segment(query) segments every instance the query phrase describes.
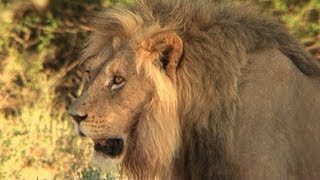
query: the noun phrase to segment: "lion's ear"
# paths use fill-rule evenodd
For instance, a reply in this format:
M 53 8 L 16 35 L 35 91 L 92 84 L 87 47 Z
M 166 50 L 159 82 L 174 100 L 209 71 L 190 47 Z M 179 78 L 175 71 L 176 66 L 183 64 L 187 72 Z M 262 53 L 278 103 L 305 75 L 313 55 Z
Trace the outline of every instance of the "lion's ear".
M 155 50 L 159 53 L 160 57 L 159 59 L 163 69 L 165 69 L 166 72 L 169 77 L 174 80 L 176 75 L 176 70 L 180 62 L 183 52 L 183 42 L 180 37 L 176 34 L 172 32 L 162 32 L 152 37 L 152 42 L 154 50 Z

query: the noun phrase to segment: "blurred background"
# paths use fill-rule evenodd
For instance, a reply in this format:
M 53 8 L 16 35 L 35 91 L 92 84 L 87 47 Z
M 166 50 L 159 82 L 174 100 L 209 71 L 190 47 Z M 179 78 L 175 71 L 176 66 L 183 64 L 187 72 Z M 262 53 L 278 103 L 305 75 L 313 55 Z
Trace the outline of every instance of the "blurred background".
M 90 166 L 89 162 L 91 150 L 91 140 L 78 137 L 74 132 L 70 117 L 66 113 L 66 109 L 79 93 L 82 80 L 82 72 L 78 65 L 77 59 L 83 45 L 85 38 L 91 30 L 89 22 L 90 14 L 94 11 L 116 4 L 131 3 L 135 0 L 0 0 L 0 179 L 116 179 L 114 173 L 101 172 L 96 168 Z M 320 0 L 252 0 L 252 2 L 279 18 L 301 42 L 312 55 L 315 60 L 320 61 Z

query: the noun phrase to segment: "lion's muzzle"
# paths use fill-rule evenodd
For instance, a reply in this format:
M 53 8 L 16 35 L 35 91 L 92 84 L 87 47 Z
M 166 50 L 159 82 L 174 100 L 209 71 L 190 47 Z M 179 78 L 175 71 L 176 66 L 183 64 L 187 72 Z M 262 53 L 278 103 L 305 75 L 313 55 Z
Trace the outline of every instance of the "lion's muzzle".
M 95 142 L 94 148 L 95 150 L 103 153 L 109 156 L 114 157 L 115 157 L 121 154 L 123 150 L 124 146 L 124 142 L 123 139 L 119 138 L 110 138 L 112 139 L 102 140 L 97 140 L 93 141 Z

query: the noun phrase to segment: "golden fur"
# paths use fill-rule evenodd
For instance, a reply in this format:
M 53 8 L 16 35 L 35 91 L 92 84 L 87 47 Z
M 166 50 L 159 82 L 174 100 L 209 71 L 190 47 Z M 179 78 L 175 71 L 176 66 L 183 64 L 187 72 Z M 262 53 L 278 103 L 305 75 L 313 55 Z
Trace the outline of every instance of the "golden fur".
M 239 102 L 239 80 L 243 68 L 247 66 L 249 54 L 258 50 L 269 48 L 277 48 L 285 55 L 304 73 L 312 77 L 318 77 L 320 73 L 320 65 L 310 60 L 293 37 L 288 35 L 284 27 L 272 18 L 260 14 L 250 6 L 234 4 L 220 5 L 208 2 L 176 1 L 157 0 L 136 3 L 127 7 L 118 7 L 110 8 L 96 15 L 93 22 L 95 30 L 90 36 L 82 58 L 91 64 L 91 78 L 86 89 L 79 99 L 71 108 L 70 112 L 86 112 L 89 119 L 79 125 L 80 130 L 84 130 L 86 135 L 96 140 L 116 134 L 125 134 L 126 140 L 126 150 L 119 160 L 122 169 L 134 178 L 141 179 L 159 178 L 166 179 L 232 179 L 238 177 L 237 173 L 240 168 L 234 155 L 235 149 L 234 142 L 236 137 L 234 130 Z M 133 84 L 127 81 L 122 93 L 125 98 L 120 98 L 118 103 L 112 104 L 113 95 L 100 95 L 98 89 L 112 73 L 125 71 L 127 76 L 135 79 L 137 84 Z M 115 107 L 109 112 L 110 106 Z M 125 110 L 131 106 L 131 110 Z M 96 73 L 92 74 L 93 68 Z M 85 101 L 86 105 L 81 106 Z

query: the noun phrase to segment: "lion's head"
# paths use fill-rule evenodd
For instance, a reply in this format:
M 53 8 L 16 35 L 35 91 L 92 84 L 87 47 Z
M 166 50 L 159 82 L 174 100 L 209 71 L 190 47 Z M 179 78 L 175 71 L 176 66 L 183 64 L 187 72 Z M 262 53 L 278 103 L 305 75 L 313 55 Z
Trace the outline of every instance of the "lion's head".
M 117 10 L 110 10 L 102 14 L 105 18 L 103 23 L 110 23 L 110 28 L 116 31 L 106 33 L 100 28 L 91 35 L 90 43 L 93 43 L 94 48 L 88 47 L 84 53 L 85 59 L 85 80 L 84 89 L 81 95 L 72 105 L 69 110 L 75 121 L 76 128 L 80 135 L 87 136 L 94 140 L 94 157 L 101 166 L 102 161 L 123 164 L 131 171 L 142 171 L 131 163 L 141 162 L 149 172 L 154 171 L 165 170 L 172 161 L 180 144 L 180 126 L 178 121 L 176 82 L 176 70 L 183 52 L 183 43 L 179 36 L 169 29 L 161 28 L 157 24 L 145 26 L 140 18 L 128 12 Z
M 197 15 L 204 13 L 201 8 L 192 9 L 192 4 L 181 4 L 177 6 L 172 2 L 167 4 L 161 1 L 157 4 L 150 1 L 146 4 L 139 3 L 127 9 L 119 8 L 111 8 L 96 15 L 93 24 L 95 31 L 91 33 L 87 46 L 82 55 L 85 66 L 86 74 L 84 89 L 81 95 L 69 108 L 69 112 L 73 117 L 76 128 L 80 135 L 91 137 L 95 144 L 93 158 L 99 165 L 118 164 L 127 172 L 133 176 L 146 179 L 158 176 L 165 178 L 172 176 L 173 170 L 187 169 L 183 166 L 177 167 L 177 160 L 183 161 L 197 157 L 199 153 L 192 148 L 211 148 L 220 155 L 225 156 L 229 142 L 229 128 L 224 128 L 224 124 L 229 125 L 234 115 L 235 101 L 235 76 L 238 72 L 233 70 L 243 60 L 231 54 L 213 54 L 221 50 L 220 47 L 223 43 L 230 48 L 230 52 L 236 51 L 233 43 L 222 41 L 221 37 L 210 39 L 211 35 L 204 32 L 198 32 L 194 23 L 205 25 L 207 19 Z M 197 147 L 193 145 L 193 138 L 200 138 L 201 143 Z M 211 57 L 218 59 L 230 59 L 230 61 L 219 62 L 211 61 Z M 207 121 L 208 118 L 217 119 L 226 118 L 226 121 Z M 221 29 L 217 29 L 214 33 L 220 33 Z M 198 162 L 190 160 L 190 164 Z M 221 162 L 217 158 L 214 162 Z M 194 130 L 202 132 L 190 132 Z M 218 74 L 208 73 L 210 71 Z

